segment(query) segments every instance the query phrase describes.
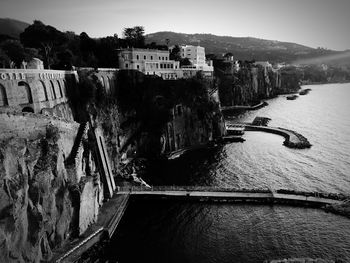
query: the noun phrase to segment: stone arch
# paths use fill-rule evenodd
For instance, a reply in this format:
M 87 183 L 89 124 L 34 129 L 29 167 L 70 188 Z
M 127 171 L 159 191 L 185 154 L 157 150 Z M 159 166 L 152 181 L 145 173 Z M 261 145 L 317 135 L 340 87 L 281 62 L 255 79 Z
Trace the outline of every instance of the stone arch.
M 60 96 L 62 99 L 63 95 L 62 89 L 61 85 L 60 80 L 57 80 L 58 86 L 59 86 Z
M 8 106 L 8 100 L 5 87 L 4 86 L 0 84 L 0 107 L 3 106 Z
M 111 92 L 110 91 L 110 81 L 108 76 L 107 75 L 106 80 L 104 77 L 105 81 L 105 88 L 107 93 Z
M 67 97 L 67 84 L 66 80 L 63 79 L 62 82 L 63 92 L 66 97 Z
M 34 113 L 34 111 L 32 107 L 24 107 L 22 110 L 22 112 L 27 112 Z
M 55 93 L 55 88 L 54 84 L 52 80 L 50 80 L 51 88 L 52 97 L 54 100 L 57 99 L 56 92 Z
M 42 101 L 48 101 L 48 97 L 47 90 L 46 86 L 44 82 L 40 80 L 39 82 L 40 82 L 44 92 L 45 99 Z
M 33 103 L 33 99 L 31 89 L 28 83 L 23 81 L 20 81 L 18 84 L 18 86 L 23 86 L 25 90 L 26 93 L 27 103 Z
M 102 86 L 105 87 L 105 82 L 103 76 L 101 76 L 100 79 Z
M 110 90 L 110 92 L 113 88 L 113 82 L 111 78 L 112 77 L 107 76 L 108 81 Z

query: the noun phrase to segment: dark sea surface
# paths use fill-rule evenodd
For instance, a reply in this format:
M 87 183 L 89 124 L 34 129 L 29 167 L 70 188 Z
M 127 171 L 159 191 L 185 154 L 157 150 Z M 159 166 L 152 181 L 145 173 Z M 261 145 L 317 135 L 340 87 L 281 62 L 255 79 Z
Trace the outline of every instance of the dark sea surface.
M 104 257 L 122 262 L 262 262 L 267 259 L 276 259 L 294 257 L 306 257 L 330 259 L 340 259 L 350 263 L 350 219 L 325 212 L 319 209 L 274 205 L 186 203 L 178 201 L 154 201 L 136 200 L 131 203 Z M 151 167 L 150 173 L 146 178 L 151 184 L 168 185 L 208 185 L 221 187 L 287 189 L 350 194 L 350 84 L 328 84 L 320 85 L 304 86 L 312 89 L 308 95 L 302 96 L 293 101 L 287 101 L 284 95 L 268 101 L 269 105 L 256 111 L 250 111 L 232 119 L 231 122 L 250 122 L 257 116 L 268 117 L 272 119 L 269 125 L 291 129 L 305 136 L 313 146 L 309 149 L 300 150 L 288 148 L 282 145 L 284 138 L 275 135 L 258 132 L 245 132 L 245 142 L 228 144 L 214 149 L 190 153 L 177 160 Z

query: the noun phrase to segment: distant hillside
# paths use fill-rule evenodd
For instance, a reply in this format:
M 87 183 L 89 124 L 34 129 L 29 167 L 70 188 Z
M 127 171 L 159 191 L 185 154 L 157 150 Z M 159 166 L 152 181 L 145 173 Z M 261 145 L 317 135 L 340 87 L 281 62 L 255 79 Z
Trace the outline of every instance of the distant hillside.
M 0 35 L 7 35 L 18 39 L 21 32 L 22 33 L 25 29 L 25 28 L 31 25 L 25 22 L 13 19 L 5 18 L 0 18 Z
M 221 56 L 223 54 L 229 52 L 233 53 L 234 57 L 241 60 L 253 60 L 251 59 L 259 60 L 282 61 L 292 61 L 299 59 L 313 57 L 321 55 L 338 53 L 330 50 L 316 49 L 294 43 L 284 42 L 247 37 L 218 36 L 210 34 L 191 34 L 177 33 L 166 31 L 162 32 L 158 32 L 146 35 L 146 43 L 156 42 L 158 44 L 166 44 L 166 39 L 169 39 L 169 45 L 180 44 L 188 44 L 204 46 L 206 50 L 206 54 L 213 54 Z

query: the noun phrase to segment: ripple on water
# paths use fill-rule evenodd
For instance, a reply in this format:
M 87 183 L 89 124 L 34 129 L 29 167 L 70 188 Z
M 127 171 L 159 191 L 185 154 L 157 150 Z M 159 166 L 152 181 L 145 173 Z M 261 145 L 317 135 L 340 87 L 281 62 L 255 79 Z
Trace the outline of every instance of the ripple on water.
M 162 201 L 149 203 L 144 201 L 131 204 L 122 220 L 120 229 L 113 238 L 111 246 L 103 255 L 125 262 L 260 262 L 267 259 L 298 257 L 312 257 L 317 258 L 350 260 L 350 220 L 344 217 L 328 214 L 321 210 L 308 208 L 289 207 L 277 205 L 273 206 L 210 204 L 189 204 L 172 201 Z M 127 253 L 129 247 L 138 247 L 138 253 Z

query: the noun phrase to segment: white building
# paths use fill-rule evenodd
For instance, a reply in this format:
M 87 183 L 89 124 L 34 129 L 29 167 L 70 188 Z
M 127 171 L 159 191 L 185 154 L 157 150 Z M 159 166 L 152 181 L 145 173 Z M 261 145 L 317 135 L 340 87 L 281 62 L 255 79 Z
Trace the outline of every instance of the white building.
M 175 79 L 179 78 L 180 71 L 180 66 L 178 61 L 172 60 L 169 59 L 169 51 L 158 50 L 152 49 L 146 49 L 131 48 L 125 49 L 119 51 L 118 55 L 119 67 L 121 69 L 132 69 L 137 70 L 147 75 L 157 75 L 165 79 Z
M 200 46 L 184 45 L 185 46 L 181 46 L 181 57 L 183 58 L 187 58 L 192 63 L 192 67 L 198 70 L 201 70 L 205 72 L 213 72 L 213 65 L 211 60 L 207 61 L 206 62 L 205 52 L 205 48 Z

